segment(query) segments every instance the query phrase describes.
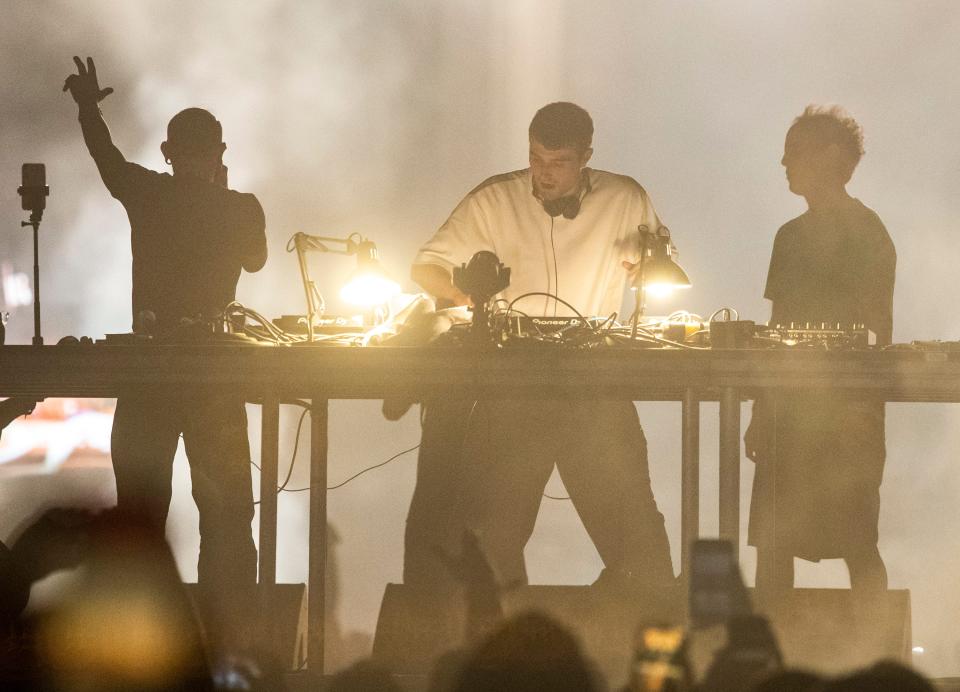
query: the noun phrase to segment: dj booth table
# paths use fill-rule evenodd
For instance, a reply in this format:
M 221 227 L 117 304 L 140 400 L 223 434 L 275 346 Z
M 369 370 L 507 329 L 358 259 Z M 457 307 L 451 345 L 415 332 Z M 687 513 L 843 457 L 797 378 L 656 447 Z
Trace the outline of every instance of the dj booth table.
M 570 350 L 564 348 L 479 350 L 465 348 L 285 347 L 235 345 L 117 346 L 0 346 L 0 396 L 109 397 L 160 386 L 237 395 L 262 405 L 259 565 L 261 597 L 269 604 L 276 578 L 277 481 L 280 401 L 295 398 L 311 400 L 311 443 L 307 657 L 311 670 L 323 671 L 324 611 L 324 568 L 326 557 L 328 402 L 332 399 L 418 398 L 448 393 L 459 398 L 598 399 L 682 402 L 681 536 L 683 573 L 688 575 L 688 546 L 699 534 L 699 402 L 719 400 L 719 534 L 738 548 L 740 531 L 740 402 L 772 389 L 821 391 L 827 394 L 906 402 L 960 402 L 960 352 L 909 350 L 692 350 L 671 348 Z

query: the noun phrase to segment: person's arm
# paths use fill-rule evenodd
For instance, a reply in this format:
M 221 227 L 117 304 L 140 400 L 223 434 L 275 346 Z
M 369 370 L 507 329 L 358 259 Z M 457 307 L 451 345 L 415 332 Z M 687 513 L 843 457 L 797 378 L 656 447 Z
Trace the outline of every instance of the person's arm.
M 864 278 L 867 283 L 864 311 L 866 326 L 876 334 L 876 344 L 882 346 L 893 343 L 893 302 L 896 264 L 896 253 L 892 242 L 884 229 L 880 242 L 871 263 L 872 271 Z
M 244 215 L 243 222 L 238 226 L 241 230 L 243 243 L 241 261 L 243 269 L 251 273 L 259 271 L 265 264 L 267 257 L 267 246 L 265 232 L 265 218 L 263 210 L 258 200 L 251 193 L 243 196 L 248 200 L 244 208 Z
M 104 183 L 111 192 L 118 188 L 122 181 L 127 162 L 118 148 L 114 145 L 108 128 L 96 103 L 85 103 L 79 105 L 79 120 L 85 143 L 96 165 Z
M 78 117 L 85 143 L 91 156 L 94 160 L 103 181 L 110 192 L 116 197 L 122 194 L 124 183 L 128 181 L 130 165 L 113 142 L 108 128 L 99 109 L 98 103 L 113 92 L 112 88 L 100 89 L 95 66 L 92 58 L 87 58 L 86 66 L 76 55 L 74 59 L 78 72 L 67 77 L 62 90 L 70 92 L 78 107 Z
M 676 261 L 677 255 L 676 248 L 670 238 L 670 232 L 660 219 L 649 195 L 641 185 L 631 178 L 624 176 L 630 186 L 632 196 L 629 215 L 630 222 L 624 227 L 625 237 L 622 243 L 623 248 L 621 265 L 628 273 L 628 281 L 634 281 L 640 266 L 641 252 L 641 246 L 645 235 L 649 234 L 651 242 L 655 237 L 668 238 L 671 253 Z
M 411 269 L 411 279 L 428 293 L 439 300 L 448 301 L 454 306 L 471 305 L 470 298 L 453 285 L 451 273 L 444 267 L 434 264 L 414 264 Z
M 486 187 L 484 183 L 464 198 L 430 240 L 418 251 L 411 269 L 411 278 L 429 294 L 438 299 L 438 307 L 471 305 L 470 299 L 452 283 L 452 268 L 469 259 L 478 251 L 485 250 L 497 253 L 487 231 L 490 225 L 487 215 L 481 207 L 478 191 Z
M 751 418 L 743 438 L 745 456 L 756 463 L 768 456 L 773 422 L 773 412 L 771 403 L 761 393 L 755 400 L 752 407 Z M 784 324 L 787 320 L 783 312 L 782 287 L 785 282 L 785 272 L 789 248 L 785 247 L 787 241 L 782 227 L 775 237 L 764 293 L 764 297 L 772 302 L 769 325 Z

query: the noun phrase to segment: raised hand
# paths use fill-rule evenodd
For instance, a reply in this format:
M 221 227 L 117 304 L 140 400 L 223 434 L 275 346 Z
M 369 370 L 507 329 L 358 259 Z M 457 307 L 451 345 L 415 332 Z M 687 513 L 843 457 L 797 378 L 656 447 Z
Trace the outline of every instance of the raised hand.
M 111 88 L 100 89 L 94 62 L 92 58 L 88 57 L 85 65 L 79 57 L 74 56 L 73 60 L 77 68 L 77 74 L 72 74 L 67 77 L 63 87 L 63 91 L 69 91 L 74 99 L 78 104 L 96 104 L 115 91 Z

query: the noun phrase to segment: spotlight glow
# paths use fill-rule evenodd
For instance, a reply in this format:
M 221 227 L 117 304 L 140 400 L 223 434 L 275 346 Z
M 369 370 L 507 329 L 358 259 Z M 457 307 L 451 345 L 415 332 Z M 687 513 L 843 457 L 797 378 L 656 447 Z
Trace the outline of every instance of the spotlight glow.
M 645 292 L 649 297 L 658 298 L 664 298 L 670 296 L 674 290 L 686 288 L 690 288 L 690 285 L 666 284 L 648 284 L 643 287 Z
M 359 273 L 341 288 L 339 295 L 344 301 L 354 305 L 368 308 L 384 304 L 400 293 L 400 287 L 398 283 L 376 273 Z

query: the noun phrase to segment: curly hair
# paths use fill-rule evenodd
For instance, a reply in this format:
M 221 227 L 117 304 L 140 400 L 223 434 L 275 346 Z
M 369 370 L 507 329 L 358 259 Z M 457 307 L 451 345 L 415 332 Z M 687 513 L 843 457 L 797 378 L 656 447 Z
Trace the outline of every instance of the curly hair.
M 801 129 L 805 132 L 811 134 L 825 147 L 836 143 L 843 152 L 850 176 L 865 152 L 863 130 L 857 122 L 845 109 L 837 105 L 824 106 L 811 104 L 807 106 L 801 115 L 794 119 L 790 129 L 795 130 Z

